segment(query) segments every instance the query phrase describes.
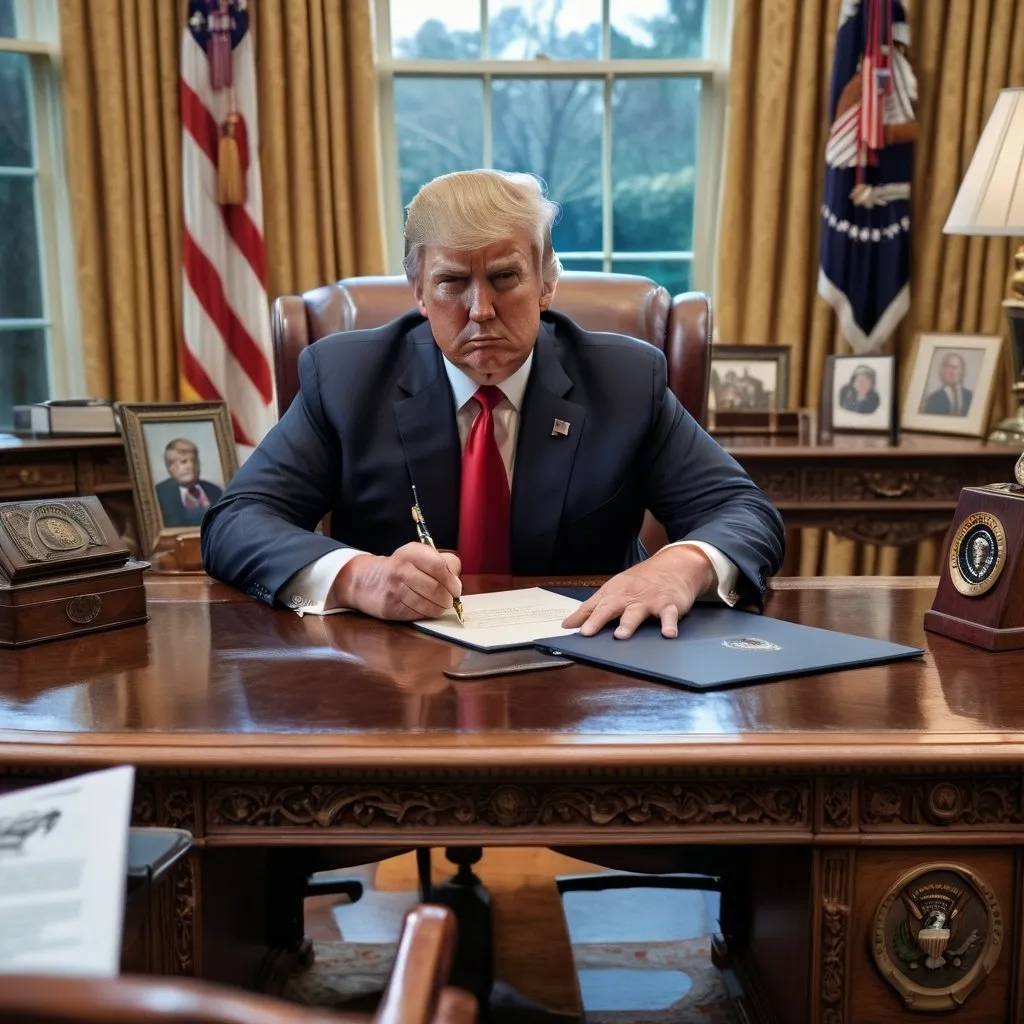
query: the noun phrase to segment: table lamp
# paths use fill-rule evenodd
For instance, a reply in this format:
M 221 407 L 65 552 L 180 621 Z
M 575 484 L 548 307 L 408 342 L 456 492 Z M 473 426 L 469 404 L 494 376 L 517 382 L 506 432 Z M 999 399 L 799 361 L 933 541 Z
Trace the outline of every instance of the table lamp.
M 1000 91 L 953 204 L 943 233 L 982 236 L 1024 236 L 1024 86 Z M 1014 416 L 1001 422 L 990 435 L 989 440 L 1024 444 L 1024 244 L 1015 253 L 1015 271 L 1012 277 L 1012 297 L 1004 301 L 1003 306 L 1010 324 L 1014 380 L 1012 388 L 1018 404 Z

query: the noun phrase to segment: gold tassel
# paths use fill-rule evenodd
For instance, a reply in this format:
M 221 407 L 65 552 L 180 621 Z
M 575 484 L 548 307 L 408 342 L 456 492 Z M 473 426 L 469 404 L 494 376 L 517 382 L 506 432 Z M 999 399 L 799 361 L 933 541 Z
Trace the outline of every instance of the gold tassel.
M 245 184 L 236 131 L 238 115 L 233 112 L 228 115 L 226 123 L 222 126 L 218 149 L 218 202 L 222 205 L 243 205 L 245 201 Z

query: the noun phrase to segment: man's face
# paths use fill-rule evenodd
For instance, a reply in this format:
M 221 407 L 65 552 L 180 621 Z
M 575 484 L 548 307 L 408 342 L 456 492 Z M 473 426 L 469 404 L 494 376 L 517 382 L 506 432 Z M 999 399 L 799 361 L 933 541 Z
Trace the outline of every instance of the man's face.
M 963 363 L 959 356 L 947 356 L 943 361 L 941 367 L 941 372 L 943 383 L 950 386 L 960 384 L 963 377 Z
M 166 453 L 165 459 L 167 468 L 170 475 L 180 486 L 188 487 L 197 482 L 199 477 L 199 460 L 197 451 L 182 449 L 173 449 Z
M 522 230 L 505 239 L 477 250 L 463 251 L 436 246 L 423 247 L 419 278 L 412 286 L 420 312 L 429 320 L 435 341 L 445 357 L 478 384 L 498 384 L 510 377 L 525 361 L 537 339 L 541 312 L 549 307 L 555 283 L 546 284 L 541 277 L 538 254 L 531 233 Z

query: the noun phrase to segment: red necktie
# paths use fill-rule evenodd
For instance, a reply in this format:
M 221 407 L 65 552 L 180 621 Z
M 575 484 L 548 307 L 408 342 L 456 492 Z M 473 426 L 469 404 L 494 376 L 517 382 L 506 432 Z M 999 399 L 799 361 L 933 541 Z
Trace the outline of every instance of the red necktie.
M 187 509 L 205 508 L 209 506 L 209 501 L 202 489 L 197 485 L 193 485 L 187 489 L 184 505 Z
M 508 574 L 510 570 L 510 494 L 507 472 L 495 439 L 492 413 L 494 408 L 505 396 L 497 386 L 486 385 L 479 388 L 473 398 L 482 406 L 469 431 L 463 456 L 461 488 L 458 550 L 464 574 L 484 573 Z

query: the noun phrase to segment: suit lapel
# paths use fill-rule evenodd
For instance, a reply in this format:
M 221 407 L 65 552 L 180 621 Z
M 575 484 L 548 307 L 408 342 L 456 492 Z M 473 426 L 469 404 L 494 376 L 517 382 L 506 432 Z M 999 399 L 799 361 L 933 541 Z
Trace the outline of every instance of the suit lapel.
M 458 511 L 461 468 L 460 446 L 450 386 L 438 351 L 427 322 L 411 331 L 409 337 L 413 344 L 412 357 L 397 385 L 409 396 L 395 402 L 395 411 L 411 481 L 416 487 L 421 509 L 438 547 L 455 549 L 458 537 Z M 412 495 L 410 490 L 409 503 L 411 508 Z
M 573 385 L 558 359 L 553 338 L 546 325 L 542 323 L 535 351 L 534 362 L 521 410 L 511 502 L 512 556 L 513 572 L 541 574 L 550 565 L 574 459 L 586 416 L 585 408 L 564 398 Z M 568 425 L 568 434 L 554 432 L 556 419 Z

